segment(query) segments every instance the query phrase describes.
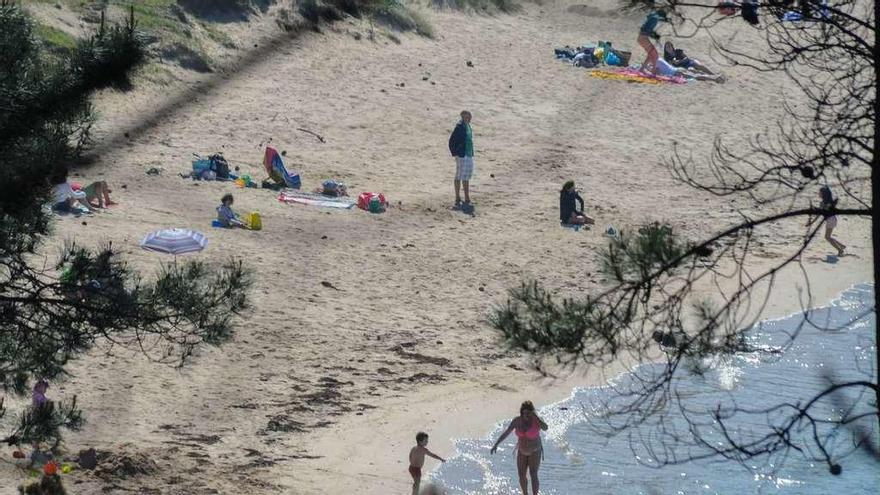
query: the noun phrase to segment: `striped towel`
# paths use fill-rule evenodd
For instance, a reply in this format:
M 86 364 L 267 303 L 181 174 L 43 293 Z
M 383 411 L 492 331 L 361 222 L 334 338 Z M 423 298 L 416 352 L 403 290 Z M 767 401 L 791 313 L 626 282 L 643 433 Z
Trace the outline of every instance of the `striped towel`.
M 328 208 L 349 209 L 355 207 L 355 202 L 347 197 L 333 197 L 317 194 L 297 191 L 289 189 L 286 189 L 279 194 L 278 200 L 287 203 L 294 203 L 322 207 Z

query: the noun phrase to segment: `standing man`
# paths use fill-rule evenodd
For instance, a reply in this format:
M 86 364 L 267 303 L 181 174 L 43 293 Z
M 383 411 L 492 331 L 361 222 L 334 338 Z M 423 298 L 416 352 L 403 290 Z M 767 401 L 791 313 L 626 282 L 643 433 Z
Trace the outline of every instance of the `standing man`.
M 474 162 L 474 151 L 472 130 L 470 124 L 472 116 L 470 112 L 466 110 L 461 112 L 461 120 L 456 126 L 449 139 L 449 149 L 456 162 L 456 173 L 454 182 L 455 196 L 455 207 L 460 208 L 462 204 L 460 196 L 460 191 L 462 184 L 464 191 L 464 204 L 467 208 L 470 204 L 469 191 L 469 182 L 473 172 Z

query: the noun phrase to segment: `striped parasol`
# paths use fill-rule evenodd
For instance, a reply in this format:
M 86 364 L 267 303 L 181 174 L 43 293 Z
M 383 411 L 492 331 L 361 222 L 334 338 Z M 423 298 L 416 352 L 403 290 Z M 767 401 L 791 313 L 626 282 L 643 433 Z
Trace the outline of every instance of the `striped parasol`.
M 146 250 L 176 255 L 200 251 L 206 247 L 207 243 L 207 238 L 200 232 L 188 229 L 165 229 L 150 233 L 141 242 L 141 247 Z

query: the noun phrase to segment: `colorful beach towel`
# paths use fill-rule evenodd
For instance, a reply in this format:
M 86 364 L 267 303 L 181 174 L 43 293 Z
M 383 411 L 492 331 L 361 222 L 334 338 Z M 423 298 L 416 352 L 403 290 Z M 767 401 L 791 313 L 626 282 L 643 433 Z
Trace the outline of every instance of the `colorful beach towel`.
M 267 147 L 264 156 L 264 166 L 269 177 L 277 183 L 292 188 L 298 189 L 301 185 L 300 176 L 296 173 L 291 173 L 287 170 L 279 153 L 273 147 Z
M 660 84 L 664 83 L 685 84 L 688 82 L 687 78 L 680 76 L 669 77 L 656 75 L 647 74 L 636 69 L 628 67 L 617 69 L 600 69 L 589 71 L 589 76 L 605 79 L 621 80 L 631 82 L 650 84 Z
M 278 200 L 287 203 L 294 203 L 329 208 L 350 209 L 355 206 L 355 202 L 347 197 L 332 197 L 323 195 L 297 191 L 295 190 L 284 190 L 279 195 Z

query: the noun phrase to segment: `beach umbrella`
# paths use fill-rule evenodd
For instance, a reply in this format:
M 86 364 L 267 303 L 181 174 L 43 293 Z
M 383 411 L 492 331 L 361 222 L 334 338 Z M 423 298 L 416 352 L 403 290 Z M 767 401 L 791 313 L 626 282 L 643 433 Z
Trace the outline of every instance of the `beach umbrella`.
M 150 233 L 141 242 L 141 247 L 147 250 L 175 255 L 200 251 L 206 247 L 207 243 L 207 238 L 200 232 L 188 229 L 165 229 Z

